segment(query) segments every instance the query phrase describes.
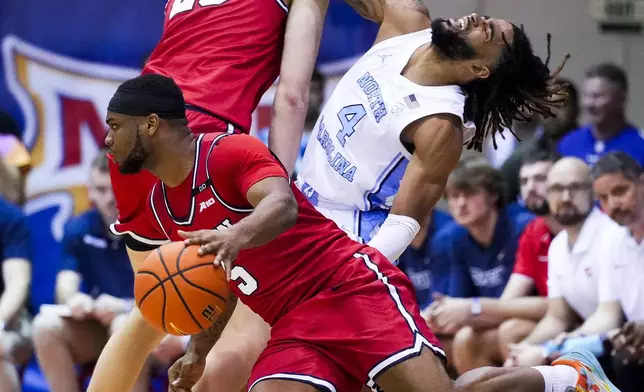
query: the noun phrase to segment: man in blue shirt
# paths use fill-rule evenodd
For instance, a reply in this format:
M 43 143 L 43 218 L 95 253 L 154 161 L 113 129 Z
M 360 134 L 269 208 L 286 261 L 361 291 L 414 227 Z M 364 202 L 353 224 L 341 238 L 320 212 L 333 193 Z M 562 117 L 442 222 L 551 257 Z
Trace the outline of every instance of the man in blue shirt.
M 471 161 L 460 164 L 450 177 L 446 189 L 446 195 L 450 212 L 458 224 L 449 228 L 449 232 L 445 234 L 445 241 L 436 242 L 433 252 L 450 265 L 450 280 L 445 294 L 454 297 L 462 297 L 466 298 L 475 296 L 496 297 L 500 296 L 512 271 L 519 238 L 525 227 L 535 216 L 516 204 L 505 205 L 505 184 L 500 172 L 483 162 Z
M 518 205 L 506 205 L 505 200 L 506 189 L 502 174 L 483 160 L 462 161 L 449 177 L 446 188 L 446 196 L 450 212 L 458 225 L 449 226 L 440 233 L 441 240 L 432 242 L 432 254 L 436 260 L 450 270 L 449 283 L 443 293 L 451 297 L 500 297 L 512 272 L 519 239 L 525 226 L 535 217 Z M 444 346 L 450 349 L 452 337 L 462 325 L 442 321 L 449 320 L 436 312 L 438 302 L 434 302 L 426 312 L 428 323 L 434 332 L 438 334 Z M 435 299 L 443 299 L 441 294 L 435 294 Z
M 414 286 L 416 292 L 418 303 L 421 309 L 425 309 L 432 303 L 432 291 L 438 291 L 442 292 L 446 291 L 449 280 L 449 266 L 435 259 L 432 255 L 431 250 L 433 240 L 441 241 L 442 237 L 440 234 L 444 228 L 450 225 L 454 225 L 452 217 L 448 214 L 435 208 L 428 219 L 405 252 L 401 256 L 398 261 L 398 266 L 410 279 Z
M 594 165 L 603 154 L 612 151 L 621 151 L 626 152 L 635 158 L 640 164 L 644 164 L 644 133 L 634 125 L 628 123 L 625 112 L 628 93 L 628 81 L 625 72 L 616 65 L 606 63 L 593 66 L 587 72 L 583 87 L 582 106 L 589 124 L 573 131 L 564 137 L 558 145 L 558 152 L 563 156 L 572 156 L 580 158 L 590 165 Z
M 31 346 L 29 317 L 26 310 L 31 280 L 31 263 L 32 247 L 30 235 L 25 216 L 19 208 L 0 198 L 0 262 L 2 266 L 0 274 L 0 392 L 20 392 L 19 378 L 14 365 L 26 363 L 31 355 Z
M 107 155 L 101 151 L 92 164 L 88 194 L 95 207 L 71 220 L 66 224 L 62 246 L 62 267 L 57 276 L 55 298 L 60 306 L 41 311 L 34 321 L 34 343 L 37 357 L 52 392 L 80 392 L 74 365 L 91 363 L 98 358 L 109 337 L 120 324 L 133 305 L 134 276 L 123 240 L 110 234 L 108 224 L 117 220 L 117 212 L 109 174 Z M 148 392 L 149 375 L 145 370 L 133 391 L 138 392 Z M 179 356 L 181 352 L 173 354 Z

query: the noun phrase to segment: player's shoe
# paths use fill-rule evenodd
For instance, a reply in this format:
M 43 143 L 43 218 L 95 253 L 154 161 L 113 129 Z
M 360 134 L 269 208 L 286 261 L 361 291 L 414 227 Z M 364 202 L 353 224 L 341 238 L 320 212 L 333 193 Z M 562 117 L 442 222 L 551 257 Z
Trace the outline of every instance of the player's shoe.
M 594 355 L 585 350 L 575 350 L 553 361 L 552 365 L 564 365 L 572 367 L 579 373 L 579 378 L 575 387 L 569 387 L 565 392 L 621 392 L 618 388 L 611 383 Z

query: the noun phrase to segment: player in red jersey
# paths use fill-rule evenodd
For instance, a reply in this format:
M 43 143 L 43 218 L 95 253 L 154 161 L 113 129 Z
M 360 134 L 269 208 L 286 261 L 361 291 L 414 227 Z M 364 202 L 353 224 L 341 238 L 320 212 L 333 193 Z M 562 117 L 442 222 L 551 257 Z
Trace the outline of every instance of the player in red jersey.
M 529 368 L 489 368 L 467 373 L 453 384 L 445 372 L 443 354 L 420 314 L 410 280 L 374 248 L 353 241 L 332 222 L 321 215 L 289 180 L 286 170 L 259 140 L 246 135 L 212 134 L 194 137 L 181 115 L 184 103 L 181 92 L 171 79 L 156 75 L 146 75 L 123 83 L 109 104 L 107 121 L 111 128 L 105 141 L 119 167 L 131 171 L 146 169 L 159 178 L 149 195 L 147 234 L 160 242 L 181 240 L 201 246 L 199 253 L 216 253 L 215 262 L 225 267 L 231 286 L 231 296 L 226 311 L 211 327 L 192 338 L 188 351 L 173 367 L 175 382 L 169 389 L 178 392 L 190 391 L 204 370 L 206 355 L 220 336 L 233 311 L 237 297 L 272 326 L 271 339 L 253 368 L 247 389 L 255 391 L 357 391 L 364 383 L 375 390 L 411 392 L 485 391 L 562 392 L 569 387 L 578 391 L 613 392 L 618 390 L 608 382 L 596 360 L 581 352 L 562 357 L 550 372 Z M 148 327 L 145 334 L 135 329 L 128 331 L 140 338 L 129 349 L 148 347 L 164 334 Z M 117 365 L 130 368 L 140 366 L 131 360 Z
M 163 35 L 144 67 L 143 74 L 155 73 L 172 77 L 186 94 L 186 115 L 193 133 L 224 132 L 248 133 L 251 123 L 251 116 L 261 97 L 280 74 L 275 97 L 272 127 L 280 130 L 269 134 L 269 145 L 291 172 L 297 157 L 308 102 L 309 84 L 317 53 L 328 0 L 169 0 L 166 5 Z M 213 359 L 208 363 L 214 368 L 213 377 L 229 380 L 230 387 L 222 385 L 223 391 L 236 391 L 244 382 L 256 357 L 268 338 L 268 327 L 255 314 L 240 306 L 227 331 L 226 339 L 213 350 Z M 111 230 L 120 234 L 127 234 L 126 241 L 134 270 L 147 256 L 146 247 L 159 245 L 149 238 L 141 237 L 133 238 L 145 215 L 145 200 L 155 180 L 147 170 L 137 174 L 123 175 L 112 161 L 110 171 L 120 217 Z M 108 385 L 117 379 L 128 386 L 131 371 L 113 365 L 144 352 L 125 351 L 108 344 L 97 365 L 90 387 L 91 391 L 127 390 Z M 125 334 L 141 317 L 135 308 L 120 333 Z M 244 345 L 246 349 L 232 351 Z
M 323 22 L 329 0 L 169 0 L 166 5 L 165 19 L 162 37 L 143 69 L 143 74 L 154 73 L 173 78 L 185 94 L 187 118 L 194 133 L 223 132 L 249 132 L 252 114 L 262 96 L 281 74 L 275 97 L 273 126 L 280 132 L 269 136 L 269 147 L 281 158 L 290 173 L 297 157 L 308 101 L 309 84 L 318 50 Z M 154 180 L 148 171 L 124 177 L 113 164 L 110 169 L 120 217 L 112 229 L 120 233 L 129 233 L 128 245 L 135 246 L 137 241 L 146 242 L 145 238 L 130 240 L 132 229 L 143 214 L 144 200 Z M 148 245 L 157 245 L 148 240 Z
M 274 126 L 280 129 L 280 135 L 271 135 L 269 139 L 270 146 L 291 171 L 297 156 L 308 99 L 308 88 L 318 50 L 322 26 L 329 0 L 269 0 L 263 1 L 241 0 L 169 0 L 166 4 L 165 20 L 162 37 L 143 69 L 143 74 L 154 73 L 172 77 L 186 95 L 186 116 L 194 133 L 221 132 L 249 132 L 252 114 L 262 96 L 281 73 L 276 93 Z M 145 198 L 154 180 L 149 173 L 143 172 L 136 175 L 122 176 L 113 164 L 111 170 L 120 218 L 113 229 L 121 233 L 128 233 L 142 214 Z M 130 245 L 137 243 L 128 239 Z M 136 239 L 145 242 L 145 238 Z

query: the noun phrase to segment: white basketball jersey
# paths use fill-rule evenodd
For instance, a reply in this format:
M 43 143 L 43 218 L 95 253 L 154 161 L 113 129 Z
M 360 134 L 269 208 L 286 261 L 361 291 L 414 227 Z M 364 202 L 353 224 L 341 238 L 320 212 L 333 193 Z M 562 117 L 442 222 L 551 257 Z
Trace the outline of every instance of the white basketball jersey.
M 401 141 L 401 133 L 408 125 L 421 118 L 440 113 L 448 113 L 463 119 L 465 93 L 457 86 L 422 86 L 414 83 L 401 75 L 411 56 L 421 46 L 431 42 L 431 29 L 387 39 L 373 46 L 342 78 L 323 109 L 309 140 L 298 177 L 298 186 L 318 208 L 337 210 L 356 210 L 389 209 L 397 191 L 408 161 L 410 154 Z

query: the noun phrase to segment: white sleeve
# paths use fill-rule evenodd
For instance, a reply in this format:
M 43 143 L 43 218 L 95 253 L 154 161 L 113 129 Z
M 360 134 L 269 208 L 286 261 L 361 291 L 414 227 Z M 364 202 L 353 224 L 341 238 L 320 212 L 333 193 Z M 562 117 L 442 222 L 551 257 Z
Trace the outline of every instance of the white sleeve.
M 557 277 L 558 273 L 557 266 L 563 261 L 557 251 L 559 247 L 557 245 L 559 234 L 551 243 L 549 247 L 548 254 L 548 275 L 547 280 L 548 294 L 548 298 L 553 299 L 558 298 L 562 298 L 563 294 L 562 290 L 559 286 Z M 563 238 L 559 238 L 560 241 Z
M 414 219 L 410 217 L 401 215 L 389 214 L 368 245 L 375 248 L 392 262 L 396 261 L 409 245 L 420 229 L 419 223 Z

